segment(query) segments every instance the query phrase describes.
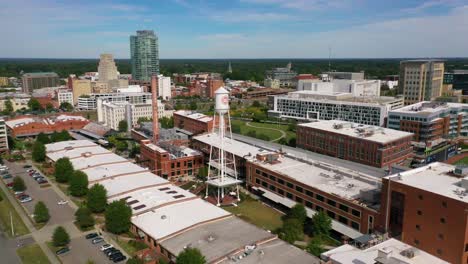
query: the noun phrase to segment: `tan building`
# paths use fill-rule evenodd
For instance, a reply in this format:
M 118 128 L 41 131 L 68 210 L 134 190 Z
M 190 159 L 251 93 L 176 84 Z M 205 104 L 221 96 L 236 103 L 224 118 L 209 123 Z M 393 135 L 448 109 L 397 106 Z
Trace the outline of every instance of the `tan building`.
M 264 80 L 264 86 L 268 88 L 270 88 L 279 89 L 280 87 L 280 81 L 278 79 L 274 79 L 268 78 Z
M 89 80 L 82 80 L 77 79 L 73 80 L 73 102 L 78 102 L 78 98 L 83 95 L 88 95 L 92 93 L 91 85 L 91 81 Z
M 400 62 L 400 75 L 399 79 L 400 87 L 400 91 L 404 96 L 404 101 L 405 105 L 413 104 L 422 101 L 429 101 L 441 96 L 444 74 L 444 62 L 440 60 L 409 60 Z
M 112 89 L 109 84 L 109 82 L 97 81 L 93 82 L 91 82 L 91 87 L 92 93 L 102 94 L 105 93 L 112 93 Z
M 5 86 L 9 85 L 9 81 L 8 77 L 0 77 L 0 86 Z
M 100 60 L 98 68 L 99 78 L 100 82 L 107 82 L 111 80 L 115 80 L 118 79 L 118 73 L 116 65 L 112 54 L 101 54 L 100 56 Z

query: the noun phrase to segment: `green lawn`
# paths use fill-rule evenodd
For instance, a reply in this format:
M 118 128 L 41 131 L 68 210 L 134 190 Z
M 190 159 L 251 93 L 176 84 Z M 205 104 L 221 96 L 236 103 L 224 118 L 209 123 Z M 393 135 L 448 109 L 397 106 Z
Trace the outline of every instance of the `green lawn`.
M 133 240 L 128 241 L 120 240 L 121 239 L 117 240 L 116 241 L 121 248 L 131 256 L 132 256 L 137 252 L 148 247 L 144 242 Z
M 255 132 L 257 136 L 262 134 L 268 137 L 270 141 L 278 138 L 282 136 L 282 133 L 276 130 L 281 130 L 286 132 L 287 138 L 288 142 L 291 138 L 295 138 L 295 132 L 288 131 L 288 125 L 282 125 L 266 123 L 254 122 L 248 122 L 252 125 L 256 127 L 262 127 L 258 128 L 250 127 L 246 125 L 247 121 L 239 120 L 231 120 L 232 124 L 240 126 L 240 134 L 247 135 L 251 131 Z
M 456 165 L 468 165 L 468 157 L 465 157 L 461 159 L 454 164 Z
M 8 199 L 2 189 L 0 189 L 0 195 L 1 199 L 0 204 L 0 223 L 10 237 L 12 236 L 11 229 L 11 222 L 10 213 L 11 211 L 11 216 L 13 220 L 14 226 L 14 230 L 15 236 L 21 236 L 29 233 L 30 232 Z
M 282 222 L 281 218 L 282 214 L 275 210 L 263 204 L 259 201 L 253 199 L 249 197 L 240 202 L 237 207 L 234 206 L 224 207 L 224 209 L 257 226 L 264 229 L 272 231 L 276 230 L 282 226 Z
M 23 264 L 45 264 L 50 263 L 50 262 L 47 257 L 42 250 L 37 244 L 31 244 L 33 245 L 26 246 L 17 250 L 17 253 L 21 260 Z

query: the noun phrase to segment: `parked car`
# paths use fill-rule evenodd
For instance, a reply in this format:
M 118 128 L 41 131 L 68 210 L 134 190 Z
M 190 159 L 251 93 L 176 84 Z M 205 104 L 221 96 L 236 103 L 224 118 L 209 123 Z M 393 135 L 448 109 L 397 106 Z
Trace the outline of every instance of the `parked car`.
M 109 257 L 110 260 L 114 261 L 114 259 L 117 259 L 121 257 L 122 256 L 124 255 L 120 252 L 117 252 L 115 253 L 110 256 Z
M 28 164 L 26 165 L 25 165 L 22 167 L 27 169 L 28 168 L 32 168 L 32 166 Z
M 107 256 L 108 253 L 113 251 L 117 251 L 117 249 L 113 247 L 106 249 L 102 252 Z
M 93 239 L 99 236 L 97 233 L 90 233 L 86 235 L 85 238 L 88 239 Z
M 4 179 L 11 179 L 12 177 L 12 175 L 8 174 L 4 175 L 1 177 Z
M 23 203 L 31 202 L 33 200 L 30 196 L 26 195 L 21 198 L 19 198 L 20 202 Z
M 39 177 L 44 177 L 40 174 L 38 173 L 36 173 L 31 176 L 35 179 Z
M 127 259 L 127 257 L 123 255 L 121 255 L 111 260 L 114 261 L 112 262 L 117 263 L 123 261 Z
M 24 194 L 24 191 L 17 191 L 13 193 L 16 194 L 14 195 L 18 197 Z
M 92 244 L 98 244 L 103 242 L 104 240 L 104 239 L 100 237 L 96 237 L 98 238 L 94 238 L 92 241 Z
M 120 250 L 114 250 L 116 251 L 112 251 L 107 254 L 108 258 L 111 259 L 116 256 L 121 255 L 123 255 Z
M 70 250 L 71 249 L 67 247 L 63 247 L 65 248 L 62 248 L 56 251 L 56 255 L 62 255 L 69 252 Z
M 100 249 L 102 251 L 107 250 L 105 249 L 113 248 L 113 245 L 109 244 L 105 244 L 101 246 Z
M 59 200 L 57 204 L 59 205 L 63 205 L 68 204 L 68 201 L 64 200 L 60 200 L 60 202 Z
M 29 174 L 30 173 L 35 171 L 35 170 L 31 168 L 26 170 Z
M 36 180 L 39 184 L 43 184 L 49 182 L 44 178 L 43 177 L 41 178 L 36 179 Z

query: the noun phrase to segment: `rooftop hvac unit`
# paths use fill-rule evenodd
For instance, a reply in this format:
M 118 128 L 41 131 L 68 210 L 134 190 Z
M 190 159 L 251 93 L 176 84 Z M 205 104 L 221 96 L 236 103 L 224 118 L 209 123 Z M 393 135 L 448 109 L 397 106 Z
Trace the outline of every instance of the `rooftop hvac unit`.
M 400 255 L 401 253 L 401 255 L 410 259 L 412 259 L 415 255 L 415 250 L 413 248 L 409 248 L 411 249 L 408 249 L 401 251 Z

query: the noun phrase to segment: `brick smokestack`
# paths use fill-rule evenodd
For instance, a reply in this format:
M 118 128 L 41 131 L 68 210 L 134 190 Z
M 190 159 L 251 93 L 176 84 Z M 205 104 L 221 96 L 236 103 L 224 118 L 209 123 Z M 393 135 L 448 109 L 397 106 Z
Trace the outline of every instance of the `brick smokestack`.
M 158 108 L 158 102 L 157 98 L 158 84 L 158 79 L 157 75 L 152 75 L 151 80 L 152 103 L 152 107 L 153 127 L 153 143 L 156 145 L 159 139 L 159 129 Z

